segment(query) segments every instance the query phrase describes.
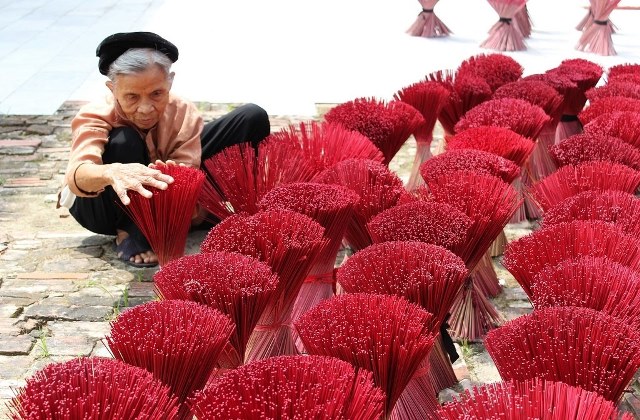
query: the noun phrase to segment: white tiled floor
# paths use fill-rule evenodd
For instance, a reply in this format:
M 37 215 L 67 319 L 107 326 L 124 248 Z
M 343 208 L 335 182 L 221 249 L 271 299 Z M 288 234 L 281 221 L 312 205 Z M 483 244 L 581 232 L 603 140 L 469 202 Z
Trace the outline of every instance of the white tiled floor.
M 133 27 L 144 27 L 147 20 L 163 2 L 159 0 L 62 0 L 45 1 L 33 0 L 17 1 L 0 0 L 0 87 L 0 113 L 17 114 L 51 114 L 95 73 L 96 63 L 95 48 L 103 38 L 113 32 L 126 31 Z
M 90 100 L 105 93 L 104 78 L 97 71 L 96 45 L 107 35 L 120 31 L 150 30 L 165 36 L 180 48 L 180 58 L 173 68 L 177 74 L 173 91 L 195 101 L 226 102 L 257 102 L 273 114 L 284 113 L 309 114 L 314 112 L 314 103 L 335 103 L 363 96 L 390 98 L 395 91 L 422 78 L 431 71 L 455 67 L 470 55 L 492 52 L 478 48 L 497 16 L 486 0 L 440 0 L 435 10 L 455 34 L 445 39 L 414 38 L 404 34 L 421 8 L 416 0 L 326 0 L 319 2 L 292 0 L 245 0 L 240 2 L 201 0 L 0 0 L 0 113 L 27 114 L 52 114 L 64 100 Z M 556 65 L 564 58 L 583 57 L 607 66 L 627 62 L 640 62 L 640 10 L 615 10 L 611 17 L 620 30 L 613 37 L 619 56 L 603 57 L 578 52 L 574 48 L 580 34 L 574 27 L 585 13 L 586 0 L 530 0 L 528 5 L 534 24 L 534 34 L 527 40 L 528 50 L 511 54 L 530 73 L 543 71 Z M 621 5 L 637 5 L 638 0 L 623 0 Z

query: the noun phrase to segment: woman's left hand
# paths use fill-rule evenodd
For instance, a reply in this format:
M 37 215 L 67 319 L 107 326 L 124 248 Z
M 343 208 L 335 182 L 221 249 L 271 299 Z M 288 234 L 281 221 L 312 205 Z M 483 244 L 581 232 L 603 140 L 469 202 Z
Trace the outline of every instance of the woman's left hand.
M 166 166 L 173 165 L 184 166 L 182 167 L 187 166 L 183 163 L 179 163 L 179 164 L 172 160 L 168 160 L 164 162 L 160 160 L 156 160 L 155 162 L 149 164 L 148 166 L 153 169 L 159 169 Z

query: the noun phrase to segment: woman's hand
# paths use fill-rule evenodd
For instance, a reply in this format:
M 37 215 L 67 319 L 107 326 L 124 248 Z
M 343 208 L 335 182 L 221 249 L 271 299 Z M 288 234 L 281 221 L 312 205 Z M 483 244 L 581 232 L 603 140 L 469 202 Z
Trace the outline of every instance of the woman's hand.
M 124 164 L 118 163 L 110 164 L 104 173 L 113 189 L 124 205 L 130 204 L 130 199 L 127 193 L 129 191 L 135 191 L 144 197 L 151 198 L 153 193 L 144 187 L 150 187 L 165 190 L 174 181 L 172 177 L 163 173 L 157 168 L 159 164 L 165 164 L 157 160 L 153 168 L 151 165 L 147 166 L 137 163 L 132 163 Z
M 148 166 L 153 169 L 157 169 L 170 165 L 178 165 L 183 167 L 187 166 L 183 163 L 179 163 L 179 164 L 172 160 L 168 160 L 164 162 L 160 160 L 156 160 L 155 162 L 149 164 Z

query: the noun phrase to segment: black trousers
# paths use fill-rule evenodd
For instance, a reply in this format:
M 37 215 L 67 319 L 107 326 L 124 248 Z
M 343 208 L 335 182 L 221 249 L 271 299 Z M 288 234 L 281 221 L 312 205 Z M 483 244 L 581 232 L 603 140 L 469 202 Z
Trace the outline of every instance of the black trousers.
M 250 142 L 255 146 L 270 133 L 270 125 L 267 113 L 260 107 L 254 104 L 247 104 L 237 108 L 216 120 L 206 124 L 201 135 L 202 153 L 202 162 L 226 147 L 243 142 Z M 141 235 L 138 228 L 122 209 L 119 199 L 112 188 L 108 185 L 98 197 L 77 197 L 69 212 L 78 222 L 83 227 L 95 233 L 107 235 L 116 235 L 117 230 L 123 230 L 132 235 Z M 103 157 L 103 163 L 140 163 L 146 165 L 150 163 L 148 152 L 144 141 L 136 130 L 128 127 L 122 127 L 111 130 Z

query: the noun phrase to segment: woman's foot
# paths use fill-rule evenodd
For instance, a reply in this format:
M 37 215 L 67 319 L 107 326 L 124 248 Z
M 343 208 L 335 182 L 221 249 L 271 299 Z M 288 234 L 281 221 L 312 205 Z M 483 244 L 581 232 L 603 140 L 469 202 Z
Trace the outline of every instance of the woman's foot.
M 117 257 L 126 261 L 126 257 L 125 253 L 131 254 L 128 261 L 134 265 L 154 266 L 158 264 L 158 259 L 156 254 L 150 249 L 145 250 L 141 249 L 140 250 L 136 249 L 132 251 L 130 247 L 124 248 L 120 245 L 129 245 L 124 242 L 132 240 L 127 232 L 122 230 L 118 230 L 116 238 L 116 249 L 120 248 Z M 135 251 L 135 255 L 131 253 Z

